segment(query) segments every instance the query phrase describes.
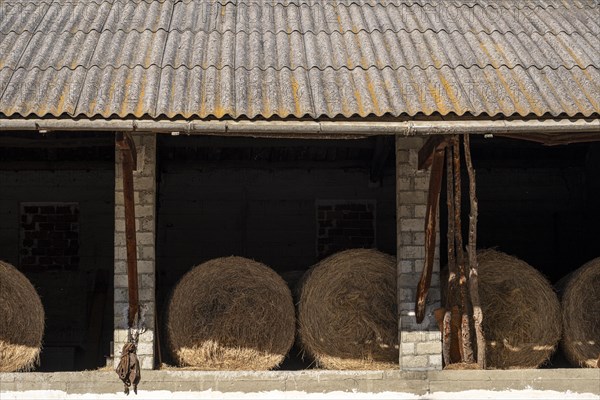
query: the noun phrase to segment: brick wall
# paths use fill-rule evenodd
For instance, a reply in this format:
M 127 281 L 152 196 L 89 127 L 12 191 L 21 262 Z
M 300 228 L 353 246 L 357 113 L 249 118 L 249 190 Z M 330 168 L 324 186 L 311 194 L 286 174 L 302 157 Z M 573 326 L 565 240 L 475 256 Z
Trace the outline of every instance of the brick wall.
M 25 269 L 32 268 L 40 271 L 46 269 L 60 269 L 73 270 L 78 269 L 79 263 L 79 203 L 20 203 L 20 245 L 19 254 L 20 258 L 19 267 Z
M 438 307 L 440 302 L 439 281 L 439 247 L 437 248 L 432 281 L 425 318 L 422 324 L 417 324 L 414 314 L 415 291 L 424 263 L 424 226 L 429 178 L 429 172 L 417 170 L 418 151 L 424 143 L 423 138 L 411 137 L 397 137 L 396 143 L 397 215 L 398 294 L 400 358 L 400 368 L 406 370 L 442 369 L 441 336 L 433 315 L 433 310 Z
M 376 202 L 367 200 L 363 201 L 356 200 L 352 201 L 335 201 L 317 201 L 317 219 L 318 223 L 317 244 L 317 257 L 321 259 L 342 250 L 354 248 L 369 248 L 376 247 L 375 222 Z
M 137 170 L 134 174 L 134 191 L 138 261 L 139 298 L 143 306 L 143 313 L 147 331 L 139 337 L 138 354 L 142 369 L 152 369 L 154 364 L 154 326 L 155 304 L 155 234 L 156 178 L 156 136 L 152 134 L 139 134 L 134 136 L 138 155 Z M 122 347 L 127 338 L 127 313 L 128 300 L 124 206 L 121 159 L 117 149 L 115 167 L 115 268 L 114 285 L 114 350 L 115 362 L 118 362 Z

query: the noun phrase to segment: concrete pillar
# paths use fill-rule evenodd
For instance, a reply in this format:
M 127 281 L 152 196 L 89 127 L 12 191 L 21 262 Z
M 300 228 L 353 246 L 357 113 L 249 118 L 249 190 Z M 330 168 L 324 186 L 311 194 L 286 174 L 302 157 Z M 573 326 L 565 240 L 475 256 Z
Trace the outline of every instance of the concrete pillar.
M 133 138 L 137 149 L 137 169 L 134 173 L 134 190 L 138 262 L 139 297 L 142 306 L 142 315 L 146 328 L 146 332 L 139 336 L 138 353 L 142 369 L 152 369 L 154 365 L 155 275 L 155 237 L 156 195 L 156 136 L 152 134 L 134 134 Z M 115 364 L 119 361 L 122 347 L 127 339 L 127 322 L 128 290 L 126 256 L 126 248 L 122 170 L 119 151 L 117 148 L 115 167 L 115 231 L 114 238 L 115 242 L 114 307 L 114 354 Z
M 429 171 L 417 171 L 418 152 L 425 140 L 420 137 L 396 137 L 397 245 L 398 308 L 399 316 L 400 368 L 404 370 L 433 370 L 442 368 L 442 356 L 441 335 L 432 312 L 440 305 L 439 274 L 439 246 L 436 252 L 431 288 L 429 292 L 425 319 L 422 324 L 417 324 L 414 312 L 416 289 L 424 264 L 425 253 L 424 242 L 424 229 L 429 179 Z

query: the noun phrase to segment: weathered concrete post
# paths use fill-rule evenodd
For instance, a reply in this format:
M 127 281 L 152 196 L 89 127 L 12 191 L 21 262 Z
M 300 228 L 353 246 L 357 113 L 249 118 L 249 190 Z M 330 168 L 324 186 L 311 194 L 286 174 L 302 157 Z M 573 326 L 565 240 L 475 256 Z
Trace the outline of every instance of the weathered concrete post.
M 397 204 L 397 258 L 400 366 L 404 370 L 429 370 L 442 368 L 442 354 L 441 335 L 432 312 L 440 304 L 439 278 L 439 246 L 436 251 L 431 287 L 429 293 L 425 319 L 422 324 L 417 324 L 414 313 L 416 289 L 424 264 L 425 252 L 425 218 L 429 177 L 429 171 L 418 171 L 418 152 L 424 143 L 424 139 L 420 137 L 412 137 L 396 136 L 396 182 Z M 439 244 L 439 232 L 436 240 Z
M 156 162 L 156 136 L 152 134 L 134 134 L 133 138 L 136 146 L 138 158 L 137 163 L 137 169 L 134 173 L 134 196 L 135 206 L 138 266 L 139 300 L 142 307 L 141 314 L 147 331 L 140 335 L 137 352 L 142 369 L 152 369 L 154 365 L 154 353 L 155 279 L 155 248 Z M 122 347 L 127 339 L 128 280 L 127 275 L 125 225 L 124 214 L 122 168 L 117 148 L 115 171 L 115 239 L 114 311 L 114 350 L 115 362 L 118 363 Z

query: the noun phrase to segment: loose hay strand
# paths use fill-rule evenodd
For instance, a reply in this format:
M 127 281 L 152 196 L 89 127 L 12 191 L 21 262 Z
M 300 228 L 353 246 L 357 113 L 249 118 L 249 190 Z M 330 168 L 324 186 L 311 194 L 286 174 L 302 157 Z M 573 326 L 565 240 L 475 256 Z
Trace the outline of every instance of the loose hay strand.
M 32 284 L 23 274 L 10 264 L 0 261 L 0 372 L 29 371 L 39 362 L 39 358 L 44 330 L 44 310 L 40 298 Z
M 575 366 L 581 367 L 598 368 L 598 360 L 600 353 L 600 257 L 590 261 L 581 267 L 572 275 L 567 284 L 562 299 L 562 318 L 564 326 L 564 334 L 561 345 L 567 359 Z
M 281 277 L 265 265 L 242 257 L 227 257 L 210 260 L 194 268 L 185 275 L 176 286 L 169 302 L 166 322 L 168 345 L 176 361 L 180 366 L 206 370 L 266 370 L 274 368 L 282 362 L 293 343 L 295 332 L 295 313 L 291 292 Z
M 375 250 L 361 249 L 354 249 L 340 252 L 325 259 L 308 271 L 301 289 L 298 314 L 299 332 L 302 346 L 305 352 L 314 358 L 318 367 L 342 370 L 368 370 L 397 369 L 399 356 L 398 349 L 398 340 L 396 286 L 396 265 L 395 258 Z

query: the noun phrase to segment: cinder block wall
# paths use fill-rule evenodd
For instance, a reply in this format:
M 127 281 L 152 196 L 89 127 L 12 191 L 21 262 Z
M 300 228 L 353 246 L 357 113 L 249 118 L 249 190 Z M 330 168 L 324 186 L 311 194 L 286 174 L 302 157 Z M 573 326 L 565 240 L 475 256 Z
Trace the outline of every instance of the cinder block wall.
M 138 355 L 142 369 L 152 369 L 154 364 L 155 276 L 155 227 L 156 193 L 156 136 L 152 134 L 139 134 L 133 136 L 136 145 L 138 157 L 137 170 L 134 174 L 134 190 L 137 238 L 139 297 L 143 307 L 142 314 L 145 324 L 146 332 L 139 336 Z M 115 365 L 119 361 L 122 347 L 127 339 L 127 320 L 128 292 L 123 187 L 121 158 L 118 148 L 115 161 L 115 234 L 114 319 L 114 355 Z
M 396 141 L 397 241 L 398 302 L 399 320 L 400 368 L 404 370 L 426 370 L 442 368 L 442 356 L 441 335 L 432 312 L 440 305 L 439 279 L 439 246 L 437 247 L 431 288 L 429 292 L 426 314 L 423 324 L 417 324 L 414 313 L 416 289 L 423 268 L 425 253 L 424 228 L 429 178 L 429 171 L 418 171 L 418 151 L 424 143 L 424 139 L 419 137 L 398 137 Z

